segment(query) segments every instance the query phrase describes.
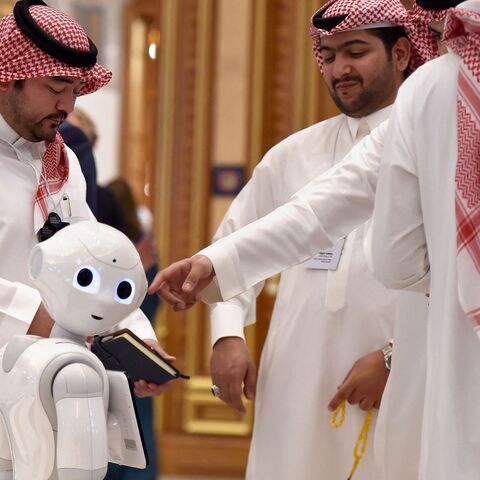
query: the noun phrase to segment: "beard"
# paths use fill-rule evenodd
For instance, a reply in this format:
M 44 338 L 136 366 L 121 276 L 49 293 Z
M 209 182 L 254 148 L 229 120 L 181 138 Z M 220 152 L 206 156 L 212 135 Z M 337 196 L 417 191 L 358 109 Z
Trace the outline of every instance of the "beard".
M 332 85 L 329 89 L 334 102 L 341 112 L 349 116 L 356 118 L 368 115 L 391 103 L 389 100 L 395 97 L 397 86 L 392 62 L 388 61 L 372 81 L 366 87 L 362 77 L 357 75 L 346 76 L 333 81 Z M 349 99 L 343 99 L 337 92 L 336 86 L 341 82 L 356 82 L 361 92 Z
M 12 128 L 20 135 L 27 140 L 32 142 L 49 141 L 53 140 L 57 133 L 59 125 L 67 118 L 67 112 L 57 112 L 42 117 L 33 113 L 25 101 L 21 88 L 14 88 L 7 98 L 5 105 L 5 118 Z

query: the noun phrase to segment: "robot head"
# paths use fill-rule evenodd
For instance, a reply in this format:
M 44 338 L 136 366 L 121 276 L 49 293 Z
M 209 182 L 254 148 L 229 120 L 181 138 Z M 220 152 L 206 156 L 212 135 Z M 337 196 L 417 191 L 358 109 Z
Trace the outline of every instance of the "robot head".
M 146 294 L 147 282 L 140 258 L 133 244 L 124 234 L 113 228 L 97 222 L 82 221 L 63 228 L 49 239 L 35 246 L 31 252 L 29 261 L 30 275 L 41 295 L 46 308 L 54 320 L 66 330 L 75 334 L 84 336 L 93 335 L 106 331 L 122 320 L 139 306 Z

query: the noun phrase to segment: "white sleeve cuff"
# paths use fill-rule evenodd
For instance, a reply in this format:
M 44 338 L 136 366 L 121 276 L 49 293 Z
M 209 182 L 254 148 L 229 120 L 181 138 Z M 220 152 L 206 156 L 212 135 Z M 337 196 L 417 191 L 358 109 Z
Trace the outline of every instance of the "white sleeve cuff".
M 238 262 L 234 262 L 237 254 L 234 246 L 228 237 L 224 237 L 201 251 L 197 254 L 207 256 L 212 263 L 214 268 L 216 277 L 215 281 L 220 291 L 222 300 L 227 300 L 246 290 L 242 285 L 241 277 L 237 273 L 237 266 Z
M 229 337 L 238 337 L 245 339 L 244 333 L 245 311 L 241 306 L 232 302 L 224 302 L 211 305 L 211 313 L 210 317 L 211 323 L 211 333 L 212 347 L 220 338 Z M 254 323 L 250 321 L 249 323 Z

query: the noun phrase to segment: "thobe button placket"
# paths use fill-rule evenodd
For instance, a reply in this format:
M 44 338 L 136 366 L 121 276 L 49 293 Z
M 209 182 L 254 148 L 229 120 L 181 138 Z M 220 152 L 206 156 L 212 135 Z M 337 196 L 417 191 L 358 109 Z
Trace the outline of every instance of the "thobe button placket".
M 328 271 L 327 278 L 327 283 L 325 295 L 325 306 L 328 311 L 335 312 L 344 308 L 346 303 L 346 292 L 349 274 L 350 264 L 355 242 L 356 231 L 352 231 L 347 237 L 337 270 Z M 358 124 L 357 130 L 353 144 L 357 143 L 371 132 L 365 118 L 361 118 Z

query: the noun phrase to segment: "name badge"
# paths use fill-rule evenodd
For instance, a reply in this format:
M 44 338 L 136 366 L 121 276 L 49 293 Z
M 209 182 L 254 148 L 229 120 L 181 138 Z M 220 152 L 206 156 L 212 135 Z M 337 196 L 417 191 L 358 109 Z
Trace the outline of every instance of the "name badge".
M 318 253 L 313 257 L 304 263 L 305 267 L 309 269 L 330 270 L 337 270 L 342 252 L 345 244 L 345 237 L 339 240 L 331 247 L 327 249 L 323 250 Z

